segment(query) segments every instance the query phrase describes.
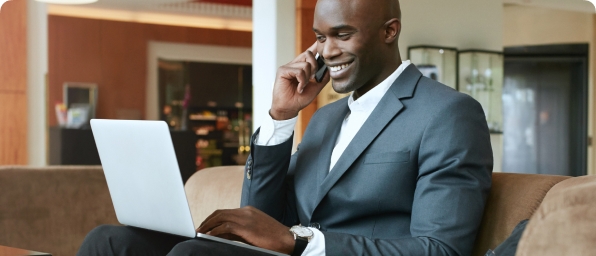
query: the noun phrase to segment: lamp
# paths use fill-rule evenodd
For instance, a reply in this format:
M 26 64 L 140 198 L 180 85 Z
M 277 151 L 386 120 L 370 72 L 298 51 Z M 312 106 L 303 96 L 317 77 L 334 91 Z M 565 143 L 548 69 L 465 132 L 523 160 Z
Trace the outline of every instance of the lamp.
M 75 5 L 82 4 L 88 4 L 93 3 L 99 1 L 97 0 L 36 0 L 36 1 L 45 3 L 56 4 L 71 4 Z

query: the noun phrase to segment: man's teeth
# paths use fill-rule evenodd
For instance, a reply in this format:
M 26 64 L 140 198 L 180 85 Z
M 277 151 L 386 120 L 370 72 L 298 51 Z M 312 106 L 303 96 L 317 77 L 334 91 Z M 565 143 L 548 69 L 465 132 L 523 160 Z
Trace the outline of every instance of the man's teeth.
M 349 64 L 342 64 L 344 65 L 330 67 L 330 69 L 331 71 L 336 72 L 341 70 L 349 66 Z

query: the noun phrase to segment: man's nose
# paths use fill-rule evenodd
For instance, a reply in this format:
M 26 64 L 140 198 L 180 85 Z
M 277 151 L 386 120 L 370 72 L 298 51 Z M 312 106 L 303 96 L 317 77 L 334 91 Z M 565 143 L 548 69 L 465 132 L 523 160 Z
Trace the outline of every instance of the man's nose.
M 323 44 L 323 49 L 321 55 L 322 55 L 324 59 L 330 60 L 340 55 L 341 55 L 341 51 L 337 44 L 338 43 L 334 40 L 327 39 Z

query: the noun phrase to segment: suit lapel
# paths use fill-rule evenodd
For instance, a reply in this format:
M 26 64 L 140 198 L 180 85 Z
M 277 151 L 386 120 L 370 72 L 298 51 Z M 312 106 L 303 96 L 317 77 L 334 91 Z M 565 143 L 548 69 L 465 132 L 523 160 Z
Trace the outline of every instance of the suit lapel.
M 322 182 L 325 179 L 329 172 L 330 161 L 332 152 L 339 134 L 344 117 L 346 116 L 349 110 L 347 103 L 347 97 L 329 106 L 331 109 L 325 113 L 329 113 L 322 119 L 326 121 L 321 130 L 324 132 L 322 137 L 317 137 L 321 146 L 317 152 L 309 152 L 310 159 L 305 159 L 305 161 L 312 161 L 313 158 L 316 162 L 310 168 L 314 169 L 315 174 L 310 181 L 313 185 L 312 188 L 316 196 L 321 187 Z M 309 198 L 304 206 L 309 219 L 314 210 L 317 205 L 313 199 L 314 198 Z
M 317 166 L 318 171 L 317 178 L 318 183 L 319 187 L 325 179 L 329 172 L 329 168 L 331 159 L 331 155 L 341 129 L 342 124 L 344 119 L 349 112 L 349 108 L 347 104 L 347 99 L 349 96 L 340 102 L 339 101 L 338 109 L 330 111 L 331 115 L 325 120 L 329 120 L 328 121 L 322 141 L 322 147 L 319 156 L 320 162 Z
M 319 178 L 325 177 L 319 189 L 313 212 L 329 191 L 362 153 L 379 134 L 385 127 L 404 107 L 400 99 L 413 96 L 413 93 L 421 74 L 414 65 L 409 65 L 392 85 L 344 151 L 333 168 L 326 177 L 319 174 Z M 331 153 L 335 145 L 335 141 L 339 133 L 339 129 L 331 126 L 341 126 L 341 122 L 329 122 L 326 133 L 331 129 L 334 133 L 332 143 L 325 142 L 324 146 L 326 151 L 321 152 L 327 159 L 327 167 L 329 166 Z M 320 168 L 326 170 L 329 168 Z M 341 116 L 345 117 L 345 114 Z

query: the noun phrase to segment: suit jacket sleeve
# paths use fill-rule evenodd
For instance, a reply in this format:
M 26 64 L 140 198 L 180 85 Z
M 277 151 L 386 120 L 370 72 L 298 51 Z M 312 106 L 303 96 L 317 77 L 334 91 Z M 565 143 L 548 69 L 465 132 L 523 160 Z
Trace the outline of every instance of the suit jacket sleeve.
M 490 136 L 483 111 L 479 103 L 467 96 L 459 95 L 454 100 L 436 114 L 426 126 L 418 152 L 418 175 L 412 210 L 410 232 L 412 236 L 401 239 L 377 239 L 340 233 L 324 232 L 326 243 L 326 255 L 471 255 L 476 235 L 480 225 L 487 196 L 490 190 L 493 159 L 490 141 Z
M 252 206 L 264 212 L 287 226 L 291 226 L 297 224 L 298 220 L 296 212 L 295 194 L 293 184 L 293 175 L 288 173 L 291 160 L 291 155 L 293 140 L 293 136 L 283 143 L 275 146 L 260 146 L 256 144 L 256 138 L 260 131 L 260 129 L 255 132 L 251 139 L 251 152 L 246 164 L 242 191 L 241 206 Z

